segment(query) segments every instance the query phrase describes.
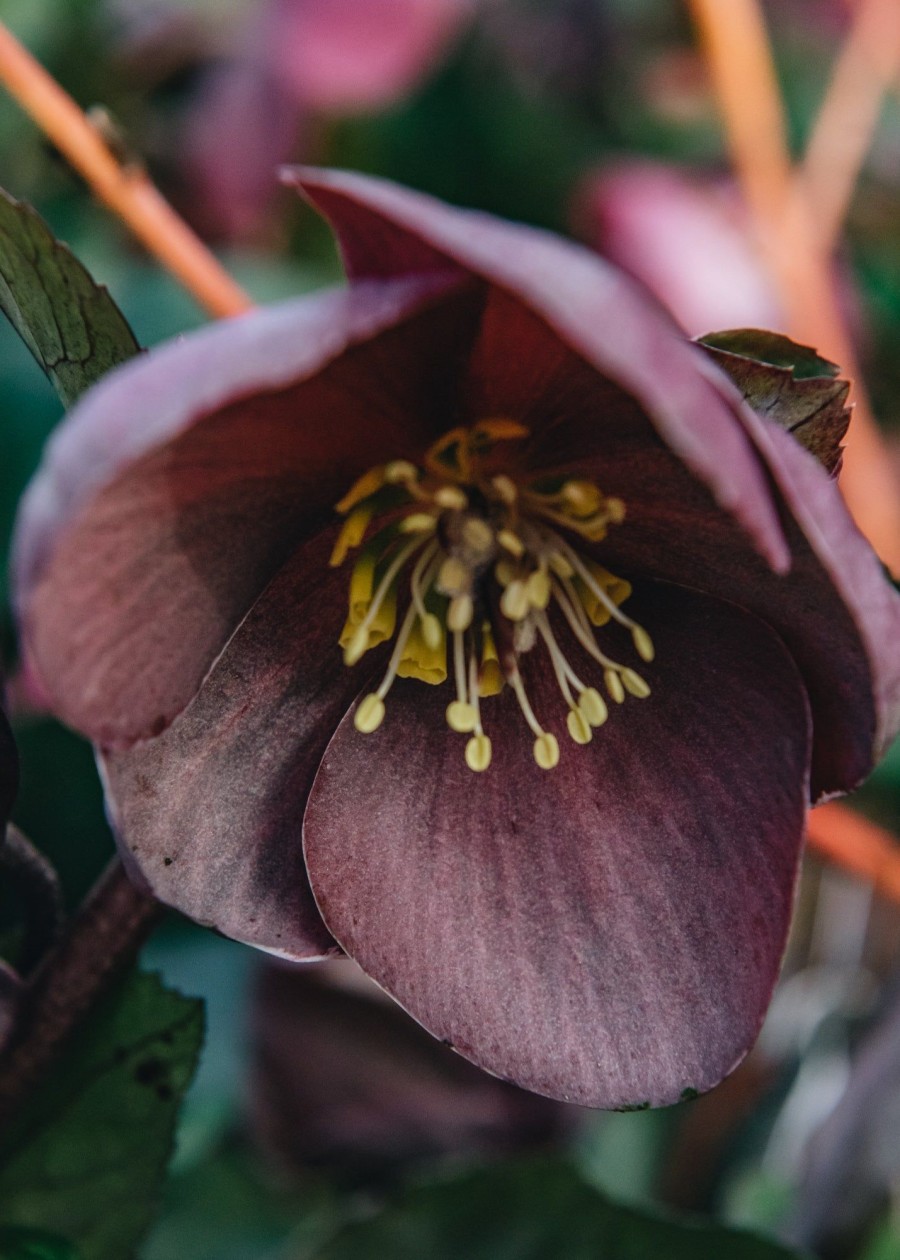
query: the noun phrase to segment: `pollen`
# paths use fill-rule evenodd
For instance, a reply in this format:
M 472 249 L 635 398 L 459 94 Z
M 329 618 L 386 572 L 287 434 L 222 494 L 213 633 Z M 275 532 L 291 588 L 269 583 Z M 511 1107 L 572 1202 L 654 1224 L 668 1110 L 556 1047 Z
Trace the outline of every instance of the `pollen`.
M 359 702 L 354 715 L 355 729 L 366 736 L 376 732 L 385 720 L 387 695 L 398 677 L 454 688 L 444 713 L 449 731 L 466 737 L 463 760 L 474 773 L 490 769 L 493 743 L 482 725 L 481 703 L 508 689 L 531 736 L 534 764 L 547 772 L 557 767 L 561 756 L 555 725 L 577 746 L 587 746 L 609 718 L 609 706 L 649 698 L 652 686 L 627 658 L 632 651 L 642 669 L 654 661 L 655 649 L 649 632 L 625 613 L 632 585 L 601 564 L 604 539 L 626 519 L 626 504 L 581 475 L 523 474 L 519 450 L 530 434 L 526 426 L 505 417 L 489 417 L 470 427 L 453 428 L 427 450 L 419 463 L 399 458 L 363 474 L 336 507 L 344 518 L 329 562 L 336 567 L 357 553 L 350 575 L 347 619 L 340 636 L 346 666 L 353 666 L 374 648 L 392 643 L 385 673 L 378 687 Z M 559 688 L 559 712 L 536 715 L 519 666 L 532 651 L 538 654 Z M 622 662 L 608 652 L 607 636 L 621 643 L 629 647 Z

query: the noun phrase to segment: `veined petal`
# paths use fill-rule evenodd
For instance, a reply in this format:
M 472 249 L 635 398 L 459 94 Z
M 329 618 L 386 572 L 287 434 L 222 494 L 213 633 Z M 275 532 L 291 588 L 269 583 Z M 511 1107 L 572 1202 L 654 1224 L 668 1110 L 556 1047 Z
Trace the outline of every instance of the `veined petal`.
M 485 775 L 473 776 L 462 766 L 457 743 L 441 724 L 442 697 L 410 684 L 396 687 L 389 724 L 362 740 L 346 718 L 324 756 L 305 814 L 304 842 L 311 885 L 325 922 L 344 949 L 425 1026 L 484 1068 L 538 1092 L 597 1107 L 674 1103 L 687 1092 L 709 1088 L 742 1059 L 758 1030 L 776 978 L 788 927 L 806 807 L 810 725 L 803 684 L 782 642 L 764 623 L 730 605 L 675 588 L 652 584 L 633 597 L 636 614 L 653 630 L 658 649 L 650 698 L 620 709 L 585 749 L 566 745 L 557 769 L 544 773 L 533 765 L 530 742 L 507 692 L 492 703 L 494 761 Z M 554 689 L 544 670 L 527 679 L 536 711 L 553 728 Z
M 299 168 L 284 175 L 334 224 L 349 275 L 354 279 L 440 272 L 451 266 L 508 291 L 537 314 L 563 343 L 637 400 L 666 446 L 709 488 L 718 504 L 734 515 L 774 570 L 786 571 L 790 556 L 759 460 L 730 407 L 697 364 L 698 349 L 690 345 L 668 315 L 623 274 L 584 248 L 535 229 L 505 223 L 488 215 L 458 210 L 379 179 L 349 173 Z
M 61 716 L 101 744 L 117 747 L 162 730 L 190 699 L 233 628 L 300 540 L 321 525 L 334 502 L 365 466 L 422 445 L 443 422 L 440 408 L 454 343 L 471 321 L 463 316 L 466 298 L 447 295 L 448 283 L 434 276 L 395 283 L 374 283 L 293 302 L 215 326 L 131 362 L 89 392 L 54 437 L 21 509 L 15 548 L 17 596 L 28 654 Z
M 336 950 L 310 895 L 302 856 L 301 823 L 305 799 L 322 753 L 335 728 L 365 680 L 342 667 L 336 635 L 347 593 L 340 572 L 326 568 L 334 531 L 305 543 L 262 594 L 225 648 L 193 702 L 161 736 L 103 759 L 109 806 L 123 855 L 159 899 L 229 936 L 283 956 L 304 959 Z

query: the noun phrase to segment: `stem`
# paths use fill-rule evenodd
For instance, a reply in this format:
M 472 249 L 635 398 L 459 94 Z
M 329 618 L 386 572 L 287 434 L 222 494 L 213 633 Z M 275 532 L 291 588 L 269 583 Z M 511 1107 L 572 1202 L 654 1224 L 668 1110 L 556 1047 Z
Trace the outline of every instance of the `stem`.
M 804 187 L 793 175 L 786 143 L 783 110 L 766 31 L 758 0 L 689 0 L 718 96 L 735 173 L 757 228 L 763 259 L 779 295 L 791 336 L 812 345 L 837 362 L 853 382 L 854 417 L 847 438 L 840 486 L 856 522 L 886 565 L 900 574 L 900 489 L 866 396 L 854 350 L 835 294 L 829 259 L 813 226 Z
M 25 993 L 17 1038 L 0 1062 L 0 1129 L 49 1069 L 75 1029 L 108 987 L 129 966 L 162 910 L 157 902 L 131 884 L 118 858 L 111 863 L 58 946 L 39 969 Z
M 900 845 L 890 833 L 843 804 L 829 803 L 812 810 L 808 816 L 807 824 L 809 845 L 820 856 L 871 884 L 876 891 L 896 903 L 900 903 Z
M 215 317 L 233 316 L 249 310 L 253 303 L 159 193 L 142 168 L 120 163 L 80 108 L 7 29 L 0 22 L 0 82 L 80 174 L 102 202 L 120 217 L 135 235 L 185 287 L 208 313 Z
M 860 0 L 849 35 L 839 55 L 796 179 L 808 205 L 816 206 L 815 228 L 820 248 L 830 251 L 838 240 L 857 180 L 879 119 L 883 99 L 900 71 L 900 6 L 896 0 Z
M 18 971 L 26 976 L 36 966 L 49 947 L 56 944 L 60 937 L 64 921 L 64 911 L 62 891 L 55 869 L 11 822 L 7 827 L 4 841 L 0 846 L 0 871 L 5 879 L 10 880 L 19 887 L 25 928 L 22 942 L 16 962 Z

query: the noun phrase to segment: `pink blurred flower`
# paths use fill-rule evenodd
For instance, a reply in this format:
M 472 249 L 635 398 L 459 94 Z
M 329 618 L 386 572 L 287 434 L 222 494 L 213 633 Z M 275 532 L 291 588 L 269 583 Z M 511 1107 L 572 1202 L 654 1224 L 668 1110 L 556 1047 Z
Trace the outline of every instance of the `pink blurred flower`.
M 576 209 L 579 231 L 592 245 L 647 286 L 693 337 L 714 329 L 746 327 L 779 328 L 785 323 L 736 193 L 727 182 L 692 177 L 679 168 L 637 160 L 610 167 L 588 177 L 578 195 Z
M 453 39 L 460 33 L 473 12 L 473 0 L 271 0 L 266 26 L 267 60 L 278 83 L 302 106 L 315 112 L 339 114 L 383 109 L 411 92 L 437 65 Z

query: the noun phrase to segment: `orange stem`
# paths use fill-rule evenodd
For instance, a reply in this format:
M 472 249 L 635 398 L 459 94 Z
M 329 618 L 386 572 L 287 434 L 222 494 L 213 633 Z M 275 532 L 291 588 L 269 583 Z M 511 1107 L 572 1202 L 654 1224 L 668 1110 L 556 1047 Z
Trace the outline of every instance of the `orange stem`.
M 890 833 L 843 804 L 829 803 L 809 812 L 807 824 L 809 847 L 822 857 L 838 865 L 843 869 L 871 883 L 876 890 L 887 898 L 900 903 L 900 846 Z
M 221 317 L 238 315 L 252 308 L 252 302 L 160 194 L 143 170 L 120 163 L 80 108 L 0 22 L 0 82 L 88 183 L 98 198 L 125 222 L 135 235 L 187 289 L 210 315 Z
M 736 175 L 756 225 L 763 258 L 779 294 L 791 336 L 816 346 L 824 355 L 835 360 L 854 381 L 855 414 L 847 439 L 841 485 L 848 504 L 859 526 L 888 567 L 900 574 L 900 490 L 862 385 L 854 352 L 836 296 L 827 253 L 821 247 L 805 195 L 800 195 L 787 148 L 782 104 L 763 17 L 757 0 L 689 0 L 720 103 L 728 144 Z
M 883 100 L 900 71 L 900 6 L 896 0 L 862 0 L 856 9 L 852 29 L 838 58 L 797 178 L 799 187 L 808 205 L 817 207 L 815 227 L 821 249 L 830 250 L 838 240 L 856 183 L 880 116 Z

